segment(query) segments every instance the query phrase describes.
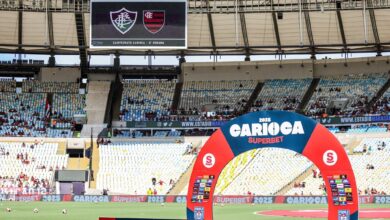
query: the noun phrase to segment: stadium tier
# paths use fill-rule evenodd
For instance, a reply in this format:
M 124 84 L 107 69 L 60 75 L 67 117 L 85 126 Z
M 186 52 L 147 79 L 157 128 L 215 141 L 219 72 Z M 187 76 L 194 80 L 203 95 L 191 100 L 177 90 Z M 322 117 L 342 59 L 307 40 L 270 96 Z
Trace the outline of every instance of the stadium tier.
M 306 113 L 309 115 L 320 116 L 325 114 L 332 115 L 362 115 L 368 113 L 366 107 L 369 101 L 375 96 L 377 91 L 383 86 L 388 79 L 387 74 L 372 74 L 370 75 L 357 75 L 347 76 L 327 77 L 320 80 L 319 84 L 308 105 Z
M 254 81 L 236 80 L 238 81 L 212 81 L 190 82 L 184 82 L 180 103 L 179 114 L 188 115 L 200 115 L 204 116 L 202 112 L 216 112 L 217 115 L 232 116 L 239 114 L 243 109 L 256 86 L 258 82 Z M 203 118 L 208 118 L 207 115 Z
M 16 194 L 20 193 L 25 194 L 45 194 L 49 192 L 54 193 L 54 171 L 61 169 L 66 169 L 68 160 L 68 155 L 57 155 L 58 143 L 47 143 L 36 141 L 34 143 L 10 142 L 0 142 L 0 156 L 1 160 L 0 167 L 0 188 L 1 194 Z
M 57 122 L 56 128 L 71 128 L 74 115 L 81 114 L 86 114 L 85 110 L 84 109 L 86 105 L 85 103 L 85 99 L 86 99 L 85 95 L 79 94 L 65 94 L 55 93 L 53 97 L 53 99 L 52 118 L 56 118 L 61 119 L 62 122 Z
M 263 87 L 252 108 L 251 111 L 268 110 L 278 110 L 295 111 L 303 98 L 303 97 L 308 89 L 312 79 L 286 79 L 284 80 L 269 80 L 265 82 Z
M 2 125 L 0 132 L 0 136 L 15 136 L 38 137 L 73 137 L 72 130 L 74 126 L 73 121 L 74 114 L 85 114 L 84 108 L 85 106 L 85 95 L 75 94 L 79 92 L 79 84 L 75 83 L 59 83 L 28 81 L 23 81 L 21 88 L 16 86 L 16 81 L 1 81 L 0 106 L 0 118 Z
M 110 194 L 135 194 L 144 195 L 149 194 L 148 189 L 155 190 L 158 195 L 165 195 L 171 189 L 173 185 L 189 167 L 195 156 L 192 154 L 188 154 L 189 144 L 185 143 L 180 144 L 172 143 L 119 143 L 100 146 L 100 168 L 97 177 L 97 189 L 102 190 L 109 190 Z
M 133 80 L 129 81 L 123 81 L 123 91 L 120 110 L 120 116 L 121 120 L 126 121 L 143 121 L 160 119 L 164 116 L 169 116 L 175 88 L 176 82 L 174 81 L 146 80 Z
M 79 91 L 79 85 L 78 83 L 66 82 L 49 82 L 29 81 L 23 81 L 22 91 L 26 93 L 28 92 L 37 93 L 78 93 Z
M 49 123 L 45 117 L 46 94 L 42 93 L 24 93 L 20 94 L 12 93 L 0 93 L 0 100 L 1 104 L 0 106 L 2 126 L 0 132 L 1 136 L 45 136 L 46 130 L 47 125 L 44 124 Z
M 360 155 L 350 155 L 349 157 L 355 172 L 356 178 L 358 183 L 359 193 L 362 195 L 372 195 L 379 194 L 386 195 L 390 193 L 390 186 L 388 181 L 382 181 L 388 179 L 390 175 L 389 170 L 389 160 L 390 152 L 388 147 L 387 150 L 381 151 L 376 151 L 368 154 Z M 326 191 L 324 189 L 324 182 L 318 171 L 315 172 L 319 173 L 315 177 L 311 174 L 306 178 L 300 182 L 296 182 L 293 188 L 292 188 L 285 194 L 290 195 L 326 195 Z

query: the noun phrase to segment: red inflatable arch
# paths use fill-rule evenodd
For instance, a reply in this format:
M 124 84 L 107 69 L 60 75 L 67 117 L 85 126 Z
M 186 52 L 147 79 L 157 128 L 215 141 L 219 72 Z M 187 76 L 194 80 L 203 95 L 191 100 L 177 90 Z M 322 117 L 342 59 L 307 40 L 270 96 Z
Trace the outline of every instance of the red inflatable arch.
M 213 220 L 213 195 L 219 175 L 227 164 L 234 158 L 240 154 L 250 150 L 268 147 L 274 147 L 292 150 L 305 156 L 310 160 L 320 169 L 326 186 L 328 202 L 328 220 L 358 220 L 358 193 L 354 174 L 348 157 L 344 149 L 334 135 L 328 131 L 325 127 L 311 119 L 295 113 L 279 111 L 265 111 L 263 112 L 254 112 L 237 118 L 229 122 L 216 131 L 209 139 L 199 153 L 190 179 L 187 197 L 187 220 Z

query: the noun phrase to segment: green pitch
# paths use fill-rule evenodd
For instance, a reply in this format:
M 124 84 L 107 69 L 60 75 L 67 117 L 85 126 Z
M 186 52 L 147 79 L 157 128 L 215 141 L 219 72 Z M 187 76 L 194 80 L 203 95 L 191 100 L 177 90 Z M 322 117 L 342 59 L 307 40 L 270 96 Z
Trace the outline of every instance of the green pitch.
M 84 203 L 66 202 L 56 203 L 34 202 L 2 202 L 0 205 L 0 219 L 11 220 L 97 220 L 99 216 L 110 217 L 152 218 L 164 218 L 185 219 L 185 211 L 186 209 L 184 204 L 176 204 L 172 203 L 161 206 L 160 204 L 140 203 Z M 216 220 L 267 220 L 265 219 L 284 220 L 288 219 L 295 220 L 310 220 L 308 218 L 267 217 L 255 215 L 253 212 L 265 210 L 290 209 L 313 209 L 326 208 L 326 206 L 316 205 L 291 205 L 276 204 L 272 205 L 235 205 L 215 206 L 214 213 Z M 390 208 L 390 205 L 383 205 L 378 207 L 378 205 L 364 205 L 363 208 Z M 33 213 L 33 208 L 38 208 L 40 213 Z M 9 213 L 5 211 L 8 206 L 13 211 Z M 68 214 L 62 214 L 62 209 L 67 209 Z

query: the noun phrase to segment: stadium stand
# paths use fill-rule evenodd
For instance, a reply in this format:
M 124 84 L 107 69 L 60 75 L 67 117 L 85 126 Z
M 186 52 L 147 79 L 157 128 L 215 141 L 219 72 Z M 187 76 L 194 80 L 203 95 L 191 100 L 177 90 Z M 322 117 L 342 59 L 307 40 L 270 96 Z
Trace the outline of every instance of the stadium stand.
M 74 128 L 73 119 L 73 114 L 84 114 L 85 100 L 85 95 L 75 94 L 79 92 L 78 83 L 63 83 L 28 81 L 22 82 L 22 93 L 16 92 L 16 81 L 0 81 L 0 87 L 1 91 L 0 96 L 0 121 L 2 125 L 0 132 L 0 136 L 16 136 L 39 137 L 73 137 L 72 129 Z M 52 101 L 52 107 L 49 103 L 49 94 L 54 93 Z M 51 119 L 56 119 L 53 125 Z
M 307 107 L 306 114 L 310 116 L 320 116 L 324 114 L 331 115 L 362 115 L 367 113 L 365 107 L 368 102 L 384 84 L 387 80 L 387 76 L 384 74 L 370 74 L 368 75 L 359 75 L 339 76 L 325 77 L 321 79 L 316 91 L 312 97 Z
M 295 179 L 298 176 L 305 171 L 311 166 L 311 162 L 302 156 L 282 149 L 272 148 L 267 149 L 261 149 L 252 160 L 249 160 L 251 164 L 245 165 L 246 169 L 234 169 L 234 165 L 225 169 L 234 171 L 227 176 L 234 176 L 231 183 L 225 188 L 222 183 L 221 188 L 216 189 L 218 194 L 225 195 L 232 195 L 236 194 L 241 195 L 246 195 L 250 192 L 257 195 L 272 195 L 279 191 L 284 186 Z M 280 161 L 288 161 L 289 165 L 287 166 Z
M 390 156 L 390 152 L 388 147 L 387 150 L 381 151 L 374 151 L 369 154 L 361 154 L 349 155 L 353 169 L 354 169 L 356 179 L 358 183 L 359 193 L 363 195 L 389 194 L 390 184 L 388 181 L 382 181 L 387 180 L 390 176 L 389 168 L 390 166 L 390 162 L 388 159 Z M 323 179 L 319 177 L 310 176 L 303 180 L 304 187 L 298 186 L 300 184 L 298 182 L 296 187 L 287 192 L 287 195 L 324 195 L 324 184 Z
M 25 191 L 26 194 L 39 193 L 53 192 L 54 182 L 54 170 L 65 169 L 67 166 L 68 155 L 57 155 L 58 143 L 44 143 L 43 141 L 39 142 L 37 140 L 33 143 L 9 142 L 0 142 L 0 157 L 2 162 L 0 164 L 0 190 L 4 193 L 8 192 L 8 193 L 21 191 L 21 192 Z
M 139 121 L 156 120 L 160 119 L 164 116 L 170 116 L 170 110 L 173 99 L 176 81 L 145 80 L 130 80 L 128 81 L 123 81 L 124 90 L 123 91 L 120 110 L 120 117 L 122 121 Z
M 165 195 L 172 186 L 170 180 L 177 181 L 180 176 L 189 166 L 195 156 L 191 154 L 187 154 L 189 146 L 189 143 L 154 143 L 116 143 L 100 146 L 100 169 L 97 178 L 97 189 L 101 190 L 105 189 L 114 194 L 138 194 L 145 195 L 148 189 L 155 189 L 159 195 Z M 152 183 L 152 178 L 156 179 L 155 184 Z
M 251 111 L 268 110 L 284 110 L 291 111 L 296 110 L 306 91 L 309 87 L 311 79 L 285 79 L 283 80 L 267 80 L 264 85 L 256 101 L 253 105 Z
M 390 138 L 364 138 L 359 145 L 355 148 L 354 148 L 353 152 L 358 153 L 371 153 L 379 150 L 383 150 L 385 149 L 388 151 L 390 151 Z
M 76 114 L 86 114 L 85 110 L 84 109 L 86 104 L 85 103 L 85 95 L 79 94 L 59 94 L 55 93 L 53 97 L 53 107 L 52 111 L 53 113 L 53 117 L 56 118 L 61 119 L 62 123 L 57 123 L 57 128 L 71 128 L 71 123 L 69 123 L 73 120 L 73 116 Z
M 78 83 L 68 82 L 49 82 L 29 81 L 23 81 L 22 91 L 26 93 L 28 92 L 39 93 L 78 93 L 79 91 L 79 85 Z
M 316 176 L 317 177 L 311 176 L 309 176 L 301 182 L 294 183 L 294 187 L 287 192 L 286 195 L 293 195 L 297 196 L 306 195 L 325 195 L 324 184 L 322 177 Z
M 27 94 L 5 93 L 0 93 L 0 119 L 2 127 L 1 126 L 0 135 L 3 136 L 30 136 L 34 137 L 39 136 L 45 136 L 48 122 L 48 119 L 45 114 L 46 94 L 41 93 Z
M 384 93 L 382 97 L 372 106 L 372 110 L 371 113 L 377 114 L 388 115 L 390 112 L 390 92 L 388 89 L 388 91 Z
M 194 81 L 184 82 L 180 104 L 179 111 L 178 113 L 184 115 L 203 115 L 202 113 L 207 111 L 214 112 L 218 115 L 231 116 L 235 116 L 242 110 L 257 84 L 257 82 L 255 81 L 235 80 L 237 81 Z
M 0 82 L 0 92 L 16 92 L 16 81 L 12 80 L 5 79 L 1 79 Z
M 223 171 L 220 176 L 220 181 L 218 181 L 216 191 L 217 194 L 221 194 L 230 184 L 237 176 L 239 173 L 243 172 L 243 171 L 250 163 L 260 151 L 255 150 L 241 154 L 230 163 L 228 165 Z
M 384 181 L 390 178 L 389 166 L 390 168 L 390 152 L 388 147 L 387 150 L 374 152 L 368 155 L 351 155 L 350 159 L 355 172 L 356 178 L 359 184 L 358 186 L 361 193 L 366 195 L 371 194 L 390 194 L 390 185 L 389 181 Z

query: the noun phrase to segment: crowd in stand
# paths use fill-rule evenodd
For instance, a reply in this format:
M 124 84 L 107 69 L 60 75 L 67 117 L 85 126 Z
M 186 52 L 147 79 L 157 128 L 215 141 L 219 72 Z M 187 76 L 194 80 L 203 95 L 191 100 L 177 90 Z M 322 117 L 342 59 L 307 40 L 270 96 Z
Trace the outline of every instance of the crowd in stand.
M 64 169 L 67 163 L 67 155 L 56 155 L 58 144 L 48 143 L 44 143 L 43 139 L 40 141 L 36 140 L 32 143 L 7 143 L 9 142 L 0 143 L 0 157 L 2 162 L 0 165 L 0 194 L 33 194 L 37 193 L 39 194 L 52 192 L 54 172 L 55 170 Z
M 120 112 L 120 116 L 121 120 L 126 121 L 147 121 L 156 120 L 164 116 L 170 116 L 170 108 L 173 101 L 173 97 L 175 89 L 176 81 L 164 80 L 129 80 L 127 81 L 123 81 L 123 90 L 121 102 Z
M 147 81 L 137 81 L 125 83 L 125 88 L 129 88 L 122 98 L 122 105 L 120 114 L 121 120 L 130 121 L 206 121 L 229 120 L 242 114 L 248 100 L 256 85 L 256 81 L 235 80 L 237 81 L 216 81 L 184 82 L 178 110 L 171 110 L 173 85 L 168 83 L 160 83 L 159 86 Z M 388 114 L 390 107 L 387 95 L 374 104 L 370 110 L 366 106 L 387 79 L 386 74 L 369 74 L 367 75 L 341 76 L 334 76 L 322 78 L 307 106 L 305 113 L 309 116 L 319 117 L 338 116 L 360 116 L 368 114 Z M 268 110 L 278 110 L 293 111 L 297 109 L 312 79 L 291 79 L 289 80 L 270 80 L 266 81 L 257 99 L 252 102 L 251 111 Z M 166 93 L 170 99 L 159 99 L 158 94 Z M 336 100 L 345 103 L 340 106 L 332 103 Z M 139 91 L 145 91 L 145 94 L 140 94 Z M 152 95 L 149 91 L 155 91 Z
M 360 189 L 359 191 L 359 195 L 388 195 L 383 191 L 379 192 L 377 189 L 373 188 L 368 188 L 364 190 L 364 194 L 361 193 L 363 193 Z
M 378 113 L 378 112 L 367 109 L 367 105 L 372 99 L 388 79 L 388 75 L 384 74 L 370 74 L 366 75 L 335 76 L 321 78 L 320 82 L 309 103 L 306 110 L 306 114 L 310 116 L 338 115 L 347 116 L 359 116 L 371 113 Z M 334 103 L 338 102 L 341 106 Z
M 22 172 L 16 177 L 10 176 L 0 176 L 0 193 L 3 194 L 20 194 L 43 193 L 47 193 L 51 192 L 51 187 L 50 183 L 48 179 L 40 179 L 36 178 L 33 176 L 29 176 Z
M 79 85 L 78 83 L 43 82 L 33 81 L 23 81 L 21 89 L 22 93 L 16 91 L 16 81 L 0 81 L 0 136 L 14 136 L 43 137 L 70 137 L 75 126 L 73 119 L 73 114 L 81 114 L 85 113 L 83 109 L 85 106 L 85 95 L 81 95 L 77 94 Z M 54 93 L 52 107 L 49 103 L 48 93 Z
M 369 112 L 372 114 L 379 114 L 384 115 L 389 114 L 390 110 L 390 96 L 385 96 L 380 99 L 372 106 L 372 110 Z

